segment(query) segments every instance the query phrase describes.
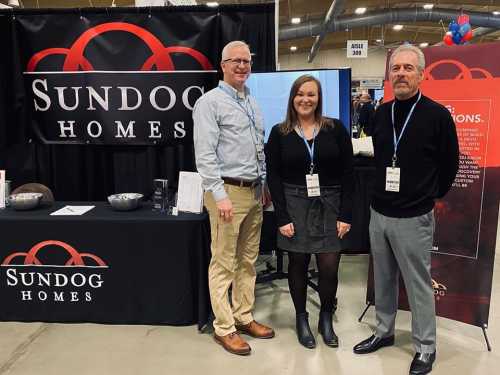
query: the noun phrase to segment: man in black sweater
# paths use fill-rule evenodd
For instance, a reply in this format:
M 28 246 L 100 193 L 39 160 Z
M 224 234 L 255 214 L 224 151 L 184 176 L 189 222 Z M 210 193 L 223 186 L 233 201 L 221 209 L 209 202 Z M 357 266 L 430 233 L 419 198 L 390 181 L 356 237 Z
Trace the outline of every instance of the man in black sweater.
M 381 105 L 375 114 L 373 131 L 376 168 L 375 188 L 372 200 L 370 227 L 370 240 L 374 266 L 376 320 L 376 330 L 372 336 L 356 345 L 353 350 L 357 354 L 369 353 L 394 344 L 394 326 L 398 303 L 398 281 L 400 272 L 404 281 L 412 314 L 412 333 L 416 354 L 410 366 L 410 375 L 430 373 L 436 354 L 436 329 L 434 296 L 430 272 L 434 230 L 434 199 L 443 197 L 450 189 L 458 168 L 458 144 L 455 125 L 449 111 L 441 105 L 422 95 L 419 89 L 425 66 L 425 59 L 421 50 L 411 45 L 403 45 L 396 49 L 391 56 L 389 66 L 389 77 L 396 99 Z

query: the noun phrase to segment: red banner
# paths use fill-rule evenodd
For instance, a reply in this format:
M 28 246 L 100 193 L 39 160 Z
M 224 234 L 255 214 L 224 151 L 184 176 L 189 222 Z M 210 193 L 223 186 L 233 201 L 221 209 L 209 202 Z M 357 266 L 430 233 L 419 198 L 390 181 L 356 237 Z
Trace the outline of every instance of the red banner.
M 436 226 L 432 258 L 432 275 L 435 294 L 437 315 L 479 326 L 486 326 L 488 321 L 496 241 L 500 188 L 500 64 L 491 64 L 493 54 L 500 57 L 500 43 L 492 43 L 466 46 L 446 47 L 432 47 L 424 50 L 427 66 L 421 88 L 425 95 L 442 104 L 449 110 L 456 124 L 460 147 L 460 164 L 458 173 L 452 188 L 443 200 L 438 201 L 435 208 Z M 405 289 L 400 288 L 400 308 L 409 309 Z M 371 274 L 368 282 L 367 301 L 374 301 Z M 385 81 L 385 101 L 393 99 L 390 83 Z M 488 56 L 487 62 L 481 56 Z

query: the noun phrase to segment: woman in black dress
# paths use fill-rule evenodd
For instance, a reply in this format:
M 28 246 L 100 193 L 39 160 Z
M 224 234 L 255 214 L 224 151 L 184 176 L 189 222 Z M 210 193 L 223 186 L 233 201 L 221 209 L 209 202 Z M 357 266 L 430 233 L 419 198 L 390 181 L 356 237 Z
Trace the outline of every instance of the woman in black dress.
M 340 240 L 350 229 L 352 205 L 353 174 L 352 169 L 352 144 L 348 133 L 340 120 L 322 117 L 322 94 L 320 82 L 312 76 L 305 75 L 300 77 L 293 83 L 290 93 L 286 118 L 284 122 L 273 127 L 266 146 L 267 179 L 275 209 L 279 229 L 278 238 L 278 247 L 288 252 L 289 259 L 288 278 L 290 291 L 296 312 L 296 327 L 299 342 L 307 348 L 314 348 L 316 344 L 315 339 L 310 330 L 306 308 L 308 266 L 311 258 L 311 254 L 315 254 L 319 273 L 319 293 L 321 304 L 318 330 L 327 346 L 338 347 L 338 339 L 333 329 L 332 322 L 333 307 L 337 289 L 341 245 Z

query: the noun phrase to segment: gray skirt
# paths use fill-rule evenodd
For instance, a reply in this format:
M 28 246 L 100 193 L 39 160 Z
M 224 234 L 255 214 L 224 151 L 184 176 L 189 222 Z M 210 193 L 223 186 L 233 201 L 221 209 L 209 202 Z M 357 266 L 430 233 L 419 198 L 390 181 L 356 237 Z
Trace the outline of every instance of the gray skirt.
M 303 186 L 284 184 L 284 191 L 286 200 L 287 210 L 291 218 L 294 225 L 295 234 L 291 238 L 282 236 L 278 229 L 277 247 L 283 250 L 301 253 L 316 253 L 339 252 L 341 249 L 341 243 L 337 231 L 337 219 L 339 214 L 341 190 L 340 186 L 320 186 L 321 197 L 307 197 L 307 188 Z

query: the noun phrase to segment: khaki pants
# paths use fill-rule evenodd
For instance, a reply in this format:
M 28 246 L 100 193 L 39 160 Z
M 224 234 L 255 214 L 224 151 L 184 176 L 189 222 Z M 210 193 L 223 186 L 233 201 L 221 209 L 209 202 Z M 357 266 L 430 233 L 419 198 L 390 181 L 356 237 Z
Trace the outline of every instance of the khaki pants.
M 262 206 L 256 189 L 261 189 L 260 185 L 254 188 L 225 185 L 226 191 L 233 206 L 233 217 L 231 222 L 226 222 L 220 217 L 214 200 L 210 192 L 205 193 L 205 205 L 209 213 L 211 226 L 211 250 L 212 256 L 209 268 L 209 285 L 212 307 L 215 317 L 213 325 L 216 334 L 220 336 L 226 335 L 235 331 L 235 324 L 247 324 L 253 320 L 252 313 L 255 298 L 254 294 L 256 273 L 254 265 L 259 252 L 260 236 L 262 221 Z M 232 308 L 229 301 L 228 290 L 232 284 Z

